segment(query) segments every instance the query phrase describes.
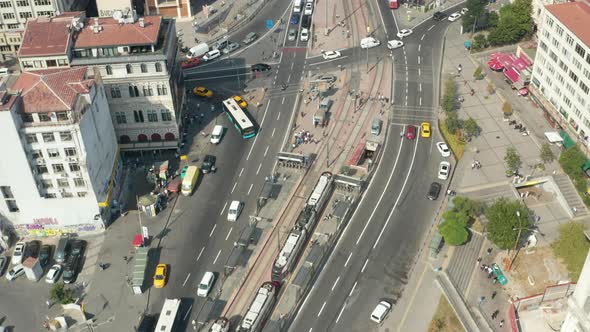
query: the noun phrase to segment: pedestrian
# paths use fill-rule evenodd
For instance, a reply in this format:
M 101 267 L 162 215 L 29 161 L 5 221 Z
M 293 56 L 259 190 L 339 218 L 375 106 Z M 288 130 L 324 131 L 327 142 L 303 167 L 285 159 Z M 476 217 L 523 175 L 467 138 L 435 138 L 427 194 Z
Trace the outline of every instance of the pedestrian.
M 497 294 L 497 292 L 495 291 L 493 291 L 491 297 L 493 300 Z M 494 281 L 496 279 L 495 277 Z
M 492 248 L 491 247 L 487 249 L 487 255 L 490 255 L 492 251 Z
M 483 263 L 480 267 L 480 269 L 482 272 L 483 270 L 484 272 L 485 266 Z
M 128 258 L 127 256 L 123 256 L 124 261 L 127 262 Z
M 503 327 L 504 323 L 504 320 L 501 320 L 500 323 L 500 327 Z
M 478 257 L 477 261 L 478 263 L 482 261 L 482 257 Z
M 463 72 L 462 71 L 462 66 L 460 63 L 457 68 L 459 73 Z

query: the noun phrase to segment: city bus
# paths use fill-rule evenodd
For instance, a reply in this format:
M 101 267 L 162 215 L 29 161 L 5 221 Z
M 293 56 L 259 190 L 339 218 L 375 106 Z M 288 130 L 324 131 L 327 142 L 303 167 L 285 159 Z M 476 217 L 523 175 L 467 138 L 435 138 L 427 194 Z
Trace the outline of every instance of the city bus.
M 256 136 L 256 127 L 248 115 L 246 110 L 242 109 L 233 98 L 229 98 L 223 101 L 224 110 L 229 119 L 234 125 L 237 130 L 245 139 L 250 138 Z
M 175 331 L 175 324 L 178 318 L 178 312 L 180 307 L 181 301 L 180 299 L 166 299 L 162 308 L 156 327 L 155 331 L 164 332 L 170 332 Z
M 188 196 L 191 195 L 196 184 L 199 176 L 199 168 L 195 166 L 189 166 L 186 171 L 184 178 L 182 180 L 181 188 L 181 192 L 184 196 Z
M 396 0 L 387 0 L 389 4 L 389 8 L 392 9 L 397 9 L 398 7 L 398 1 Z

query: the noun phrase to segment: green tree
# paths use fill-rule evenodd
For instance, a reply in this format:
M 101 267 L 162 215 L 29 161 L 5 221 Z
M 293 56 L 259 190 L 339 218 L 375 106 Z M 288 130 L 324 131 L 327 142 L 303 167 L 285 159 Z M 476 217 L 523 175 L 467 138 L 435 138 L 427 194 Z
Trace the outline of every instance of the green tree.
M 458 196 L 453 199 L 453 205 L 454 205 L 453 209 L 462 213 L 470 217 L 470 219 L 474 219 L 483 213 L 483 205 L 478 201 L 470 199 L 462 196 Z
M 488 47 L 488 42 L 486 36 L 482 34 L 478 34 L 473 37 L 472 49 L 478 51 L 476 50 L 481 50 L 487 47 Z
M 476 18 L 478 19 L 484 14 L 487 3 L 480 0 L 467 0 L 465 6 L 468 10 L 462 18 L 462 22 L 464 31 L 470 32 L 474 30 L 474 25 L 476 22 Z
M 50 295 L 49 296 L 52 301 L 57 303 L 64 304 L 74 303 L 74 290 L 69 288 L 65 288 L 63 281 L 54 285 L 50 291 Z
M 509 171 L 513 171 L 511 172 L 517 173 L 522 164 L 521 158 L 520 157 L 515 147 L 511 146 L 506 149 L 506 153 L 504 159 L 506 163 L 508 170 Z
M 448 113 L 447 112 L 447 116 L 445 120 L 445 123 L 449 132 L 449 133 L 454 134 L 456 133 L 458 129 L 460 129 L 462 125 L 461 121 L 458 117 L 457 111 L 453 111 Z
M 448 220 L 444 220 L 438 227 L 439 231 L 444 240 L 446 244 L 457 246 L 464 244 L 469 238 L 469 234 L 466 228 L 454 222 Z
M 525 38 L 532 36 L 533 32 L 533 22 L 531 16 L 531 0 L 515 0 L 513 4 L 503 6 L 500 10 L 499 19 L 495 28 L 492 28 L 488 36 L 488 40 L 492 46 L 502 45 L 515 43 Z
M 529 226 L 529 210 L 518 200 L 510 200 L 502 198 L 497 200 L 485 210 L 485 215 L 488 220 L 487 229 L 489 239 L 497 246 L 502 249 L 512 249 L 515 245 L 520 228 L 521 232 L 521 239 L 527 234 L 526 228 Z
M 488 20 L 488 28 L 494 28 L 498 26 L 499 22 L 499 16 L 497 12 L 493 11 L 489 13 Z
M 473 118 L 469 117 L 470 118 L 464 121 L 463 122 L 463 129 L 465 133 L 468 137 L 472 137 L 477 135 L 479 132 L 479 127 L 477 123 Z
M 559 161 L 562 167 L 567 174 L 571 176 L 582 175 L 584 174 L 581 168 L 585 162 L 586 158 L 582 151 L 576 146 L 575 146 L 566 150 L 561 153 Z
M 540 159 L 545 163 L 549 163 L 554 161 L 555 160 L 555 156 L 552 151 L 551 148 L 550 144 L 546 143 L 545 143 L 541 145 L 540 155 Z
M 577 281 L 581 272 L 583 266 L 585 262 L 586 256 L 590 248 L 590 243 L 584 234 L 585 228 L 582 223 L 572 222 L 570 223 L 564 224 L 559 227 L 559 236 L 557 240 L 551 244 L 551 246 L 556 255 L 563 261 L 566 266 L 572 281 Z

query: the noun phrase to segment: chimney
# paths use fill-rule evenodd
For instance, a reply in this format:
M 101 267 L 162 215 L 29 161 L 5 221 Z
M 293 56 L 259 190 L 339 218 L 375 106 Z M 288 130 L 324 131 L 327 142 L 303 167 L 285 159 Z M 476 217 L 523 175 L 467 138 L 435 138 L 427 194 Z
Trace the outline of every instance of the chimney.
M 145 26 L 144 18 L 139 18 L 139 26 L 142 28 L 146 27 Z

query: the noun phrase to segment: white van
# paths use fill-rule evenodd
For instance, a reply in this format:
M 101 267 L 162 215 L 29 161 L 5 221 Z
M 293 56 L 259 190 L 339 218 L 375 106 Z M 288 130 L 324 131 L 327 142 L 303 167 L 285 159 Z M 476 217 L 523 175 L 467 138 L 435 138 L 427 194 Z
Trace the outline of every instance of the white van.
M 201 58 L 205 61 L 209 61 L 219 57 L 220 55 L 221 57 L 221 51 L 217 49 L 215 49 L 213 50 L 208 52 Z
M 223 126 L 220 125 L 215 125 L 211 134 L 210 141 L 212 144 L 216 144 L 220 143 L 223 133 Z
M 372 37 L 366 37 L 368 38 L 363 38 L 360 43 L 361 48 L 363 49 L 367 49 L 379 46 L 380 45 L 380 41 Z
M 213 272 L 206 271 L 198 286 L 197 292 L 197 296 L 202 297 L 207 297 L 212 287 L 215 280 L 215 276 Z
M 241 212 L 243 206 L 241 202 L 236 200 L 235 200 L 231 202 L 228 212 L 228 221 L 232 221 L 233 222 L 237 221 L 238 218 Z
M 302 4 L 302 0 L 293 0 L 294 5 L 293 12 L 296 13 L 300 13 L 301 11 Z

